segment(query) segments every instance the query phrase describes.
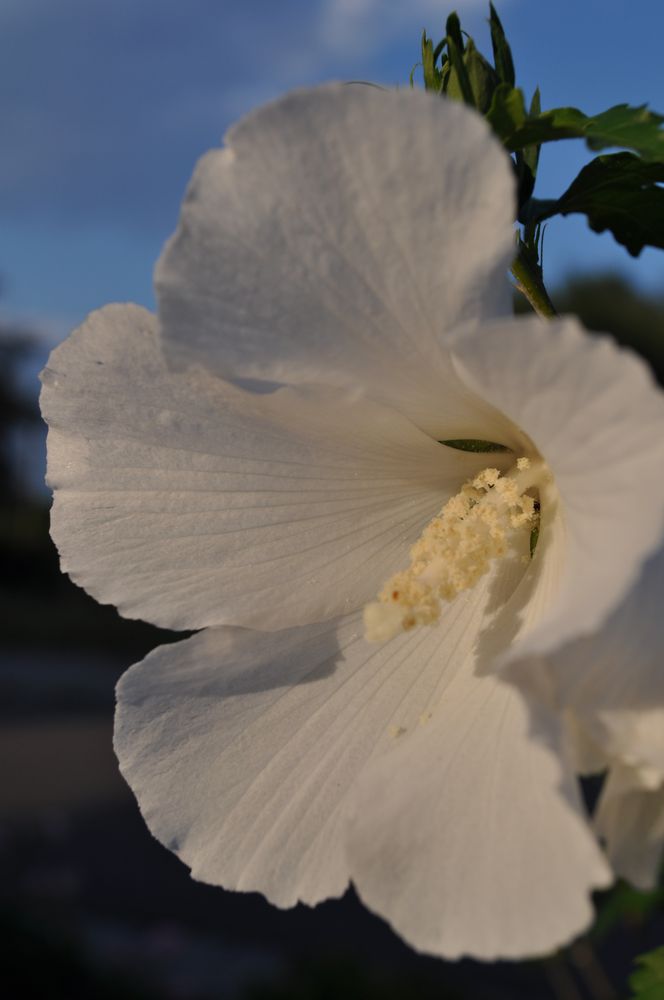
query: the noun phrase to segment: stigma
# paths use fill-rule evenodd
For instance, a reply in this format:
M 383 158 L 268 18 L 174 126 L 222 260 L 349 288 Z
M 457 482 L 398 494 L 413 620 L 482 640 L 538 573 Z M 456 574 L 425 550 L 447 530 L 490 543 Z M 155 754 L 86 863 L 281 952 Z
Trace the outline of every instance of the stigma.
M 451 601 L 461 592 L 472 588 L 489 570 L 493 562 L 508 555 L 515 548 L 520 533 L 537 531 L 540 517 L 539 486 L 550 476 L 543 461 L 518 458 L 511 471 L 503 475 L 496 468 L 487 468 L 465 484 L 429 523 L 411 550 L 409 567 L 397 573 L 386 582 L 376 601 L 367 605 L 364 610 L 365 638 L 370 641 L 384 641 L 403 631 L 438 622 L 444 604 Z

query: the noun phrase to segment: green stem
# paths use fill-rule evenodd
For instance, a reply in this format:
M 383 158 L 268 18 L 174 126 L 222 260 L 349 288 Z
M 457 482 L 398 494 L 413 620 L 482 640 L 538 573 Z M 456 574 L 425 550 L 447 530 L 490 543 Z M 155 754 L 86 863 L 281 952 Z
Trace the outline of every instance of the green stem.
M 546 318 L 554 318 L 558 315 L 549 297 L 543 282 L 540 269 L 526 245 L 520 240 L 517 255 L 512 264 L 511 271 L 516 281 L 516 286 L 525 296 L 535 312 L 540 316 Z

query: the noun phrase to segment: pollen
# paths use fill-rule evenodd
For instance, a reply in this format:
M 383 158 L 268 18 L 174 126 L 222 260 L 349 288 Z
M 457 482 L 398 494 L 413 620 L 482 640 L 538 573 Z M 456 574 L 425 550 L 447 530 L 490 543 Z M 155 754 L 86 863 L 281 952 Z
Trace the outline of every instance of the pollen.
M 408 631 L 420 625 L 432 625 L 438 622 L 444 604 L 451 601 L 461 592 L 472 588 L 489 570 L 494 560 L 505 557 L 514 549 L 518 534 L 525 530 L 531 532 L 538 527 L 540 515 L 538 484 L 546 475 L 546 466 L 522 456 L 509 473 L 502 475 L 498 469 L 487 468 L 465 484 L 429 523 L 411 550 L 409 567 L 388 579 L 375 602 L 366 605 L 364 612 L 365 637 L 370 641 L 384 641 L 403 631 Z

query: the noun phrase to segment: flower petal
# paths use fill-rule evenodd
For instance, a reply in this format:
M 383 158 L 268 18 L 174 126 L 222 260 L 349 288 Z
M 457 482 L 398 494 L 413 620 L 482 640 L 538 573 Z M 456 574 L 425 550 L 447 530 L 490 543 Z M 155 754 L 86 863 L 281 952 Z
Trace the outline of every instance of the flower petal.
M 92 315 L 86 324 L 53 353 L 43 377 L 42 408 L 49 425 L 49 480 L 56 492 L 51 526 L 66 572 L 101 601 L 117 605 L 122 614 L 178 629 L 230 623 L 272 629 L 332 617 L 372 599 L 384 580 L 407 558 L 408 546 L 459 484 L 486 464 L 486 457 L 444 448 L 393 411 L 342 391 L 323 387 L 284 389 L 268 394 L 249 393 L 201 371 L 169 373 L 159 350 L 155 318 L 136 306 L 112 306 Z
M 295 92 L 250 114 L 227 134 L 226 148 L 209 152 L 196 166 L 177 230 L 156 268 L 156 284 L 165 349 L 177 367 L 197 362 L 227 377 L 255 377 L 281 381 L 371 385 L 372 393 L 435 434 L 442 422 L 465 420 L 464 428 L 448 436 L 482 437 L 475 408 L 448 368 L 441 344 L 457 324 L 510 312 L 507 272 L 513 254 L 514 180 L 509 160 L 480 117 L 460 104 L 415 91 L 384 92 L 370 87 L 333 85 Z
M 645 363 L 607 338 L 587 335 L 575 320 L 544 321 L 523 319 L 519 322 L 490 324 L 456 343 L 460 371 L 470 387 L 482 395 L 530 438 L 553 473 L 561 504 L 550 527 L 552 535 L 538 581 L 521 616 L 530 632 L 515 649 L 515 655 L 545 653 L 578 636 L 591 633 L 601 625 L 635 582 L 645 557 L 660 546 L 664 521 L 664 395 L 655 385 Z
M 417 765 L 414 774 L 428 804 L 445 800 L 463 799 L 463 806 L 455 816 L 455 855 L 449 859 L 437 828 L 420 828 L 436 885 L 458 868 L 480 871 L 487 879 L 476 887 L 495 906 L 507 876 L 488 872 L 485 857 L 501 814 L 520 837 L 512 852 L 523 851 L 570 892 L 572 917 L 586 919 L 583 886 L 602 882 L 606 873 L 580 820 L 557 793 L 558 772 L 549 753 L 530 744 L 517 711 L 516 740 L 511 722 L 517 697 L 509 687 L 475 678 L 477 632 L 498 619 L 523 567 L 517 559 L 450 605 L 443 626 L 402 635 L 382 646 L 365 643 L 359 616 L 349 616 L 337 622 L 266 634 L 237 629 L 210 629 L 182 643 L 160 648 L 128 672 L 119 685 L 115 745 L 125 777 L 133 787 L 146 820 L 155 836 L 190 865 L 195 878 L 236 889 L 261 891 L 281 907 L 341 894 L 349 878 L 344 833 L 350 800 L 358 802 L 357 790 L 367 788 L 371 800 L 393 796 L 398 811 L 411 779 L 394 781 L 386 788 L 382 771 L 373 790 L 369 782 L 356 783 L 372 759 L 401 760 L 390 748 L 419 744 L 421 733 L 442 735 L 440 751 L 447 764 L 423 774 Z M 411 815 L 402 849 L 419 848 L 420 812 Z M 577 925 L 558 914 L 553 918 L 537 914 L 544 927 L 571 933 Z M 465 951 L 485 947 L 465 928 Z M 372 855 L 377 832 L 371 829 L 366 850 Z M 531 884 L 524 899 L 517 902 L 528 910 Z M 418 885 L 416 855 L 410 871 Z M 404 828 L 396 822 L 393 832 L 401 838 Z M 468 792 L 478 783 L 472 806 Z
M 643 787 L 638 773 L 631 769 L 619 765 L 612 769 L 602 792 L 595 819 L 598 832 L 605 839 L 608 856 L 616 873 L 644 891 L 657 886 L 664 845 L 664 787 L 654 788 Z
M 583 817 L 572 774 L 563 767 L 558 729 L 551 727 L 545 735 L 553 750 L 529 737 L 527 709 L 518 692 L 491 676 L 480 678 L 467 669 L 455 676 L 430 723 L 403 745 L 369 764 L 355 790 L 349 853 L 352 877 L 362 900 L 419 951 L 450 958 L 471 955 L 480 959 L 516 958 L 549 952 L 581 931 L 592 919 L 589 891 L 609 883 L 612 877 Z
M 535 684 L 553 710 L 569 712 L 596 747 L 600 748 L 606 760 L 622 764 L 639 773 L 644 784 L 656 787 L 664 780 L 664 672 L 662 668 L 662 650 L 664 646 L 664 618 L 662 614 L 662 597 L 664 593 L 664 550 L 660 550 L 644 567 L 640 580 L 604 626 L 595 634 L 570 643 L 536 662 L 525 662 L 510 670 L 510 674 L 524 689 Z M 544 675 L 535 681 L 536 671 Z
M 459 599 L 449 610 L 444 635 L 439 628 L 403 635 L 382 646 L 365 642 L 360 616 L 274 633 L 257 633 L 241 629 L 208 629 L 183 642 L 159 648 L 125 674 L 118 687 L 116 753 L 152 833 L 191 867 L 193 877 L 229 888 L 260 891 L 279 906 L 289 906 L 300 900 L 311 903 L 343 892 L 348 880 L 343 831 L 349 792 L 369 757 L 403 740 L 418 728 L 422 715 L 434 710 L 456 670 L 470 657 L 478 627 L 486 612 L 476 599 Z M 495 599 L 485 587 L 483 600 Z

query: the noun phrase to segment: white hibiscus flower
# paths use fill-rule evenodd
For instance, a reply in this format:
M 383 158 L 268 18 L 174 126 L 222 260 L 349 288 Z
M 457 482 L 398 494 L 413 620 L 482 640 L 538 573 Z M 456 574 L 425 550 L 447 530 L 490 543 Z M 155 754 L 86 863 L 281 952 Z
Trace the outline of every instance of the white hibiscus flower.
M 514 192 L 510 163 L 481 120 L 463 107 L 424 94 L 332 86 L 289 96 L 247 117 L 196 168 L 178 229 L 157 267 L 158 318 L 135 306 L 110 306 L 96 313 L 53 354 L 44 375 L 43 408 L 49 424 L 49 479 L 56 492 L 51 526 L 67 573 L 101 601 L 167 628 L 203 630 L 183 642 L 159 648 L 126 674 L 118 689 L 116 752 L 150 829 L 205 882 L 263 893 L 280 907 L 341 895 L 352 878 L 361 898 L 418 949 L 444 956 L 512 957 L 548 951 L 578 932 L 591 918 L 589 892 L 613 877 L 581 806 L 572 763 L 571 720 L 613 765 L 664 775 L 661 739 L 647 712 L 661 713 L 661 687 L 650 704 L 658 663 L 640 644 L 641 616 L 653 610 L 627 596 L 645 559 L 660 543 L 664 494 L 661 479 L 664 405 L 643 364 L 605 339 L 587 337 L 575 322 L 507 318 Z M 439 442 L 478 438 L 504 447 L 488 455 L 470 453 Z M 601 629 L 616 607 L 623 646 Z

